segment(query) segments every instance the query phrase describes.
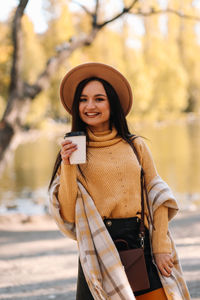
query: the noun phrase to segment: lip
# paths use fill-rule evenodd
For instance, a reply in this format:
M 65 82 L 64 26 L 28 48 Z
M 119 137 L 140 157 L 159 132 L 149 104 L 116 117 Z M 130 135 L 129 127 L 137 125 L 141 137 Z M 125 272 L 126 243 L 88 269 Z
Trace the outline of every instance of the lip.
M 101 114 L 98 112 L 86 112 L 84 113 L 87 117 L 92 118 L 99 116 Z

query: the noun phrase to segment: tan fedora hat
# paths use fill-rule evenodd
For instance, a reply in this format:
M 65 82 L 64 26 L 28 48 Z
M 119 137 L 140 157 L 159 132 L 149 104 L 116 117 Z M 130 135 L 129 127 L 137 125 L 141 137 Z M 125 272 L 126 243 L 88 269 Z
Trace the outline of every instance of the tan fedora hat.
M 108 65 L 101 63 L 91 62 L 89 63 L 85 63 L 77 66 L 71 69 L 64 77 L 61 83 L 60 90 L 60 96 L 63 106 L 71 115 L 71 111 L 75 93 L 77 87 L 79 83 L 83 80 L 91 77 L 95 77 L 100 78 L 105 80 L 112 85 L 118 95 L 122 108 L 126 116 L 128 114 L 131 108 L 132 104 L 132 93 L 130 85 L 126 78 L 118 71 L 114 68 Z

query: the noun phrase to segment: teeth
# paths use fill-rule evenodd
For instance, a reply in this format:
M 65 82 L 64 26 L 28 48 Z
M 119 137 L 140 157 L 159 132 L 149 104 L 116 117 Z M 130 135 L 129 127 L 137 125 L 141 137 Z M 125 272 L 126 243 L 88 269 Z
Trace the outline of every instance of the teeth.
M 98 115 L 98 113 L 86 113 L 86 115 L 91 116 Z

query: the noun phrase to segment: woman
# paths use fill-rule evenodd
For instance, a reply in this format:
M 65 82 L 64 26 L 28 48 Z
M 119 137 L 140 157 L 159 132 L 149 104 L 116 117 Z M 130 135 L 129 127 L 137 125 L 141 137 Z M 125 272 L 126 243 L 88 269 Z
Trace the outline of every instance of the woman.
M 131 87 L 125 77 L 115 69 L 110 66 L 99 63 L 88 63 L 77 66 L 67 73 L 63 79 L 60 90 L 61 100 L 65 108 L 72 116 L 72 131 L 84 131 L 87 138 L 87 163 L 82 165 L 70 165 L 69 158 L 77 149 L 77 145 L 65 139 L 61 145 L 61 149 L 56 162 L 51 182 L 51 210 L 61 230 L 67 235 L 77 239 L 80 257 L 76 300 L 89 299 L 136 299 L 190 299 L 182 276 L 180 267 L 177 263 L 177 259 L 173 242 L 168 231 L 168 222 L 175 214 L 177 210 L 177 204 L 169 188 L 159 177 L 150 152 L 143 139 L 130 133 L 125 117 L 131 109 L 132 101 Z M 103 255 L 105 251 L 99 250 L 101 246 L 96 240 L 94 232 L 95 220 L 89 221 L 93 213 L 98 220 L 97 232 L 101 228 L 107 228 L 106 232 L 111 238 L 111 243 L 117 239 L 126 239 L 130 248 L 134 248 L 137 243 L 138 233 L 141 216 L 141 166 L 144 173 L 144 181 L 150 203 L 150 208 L 145 204 L 145 257 L 150 283 L 149 288 L 132 293 L 120 262 L 116 258 L 117 272 L 111 271 L 112 281 L 116 279 L 119 288 L 110 289 L 108 275 L 105 270 L 106 260 Z M 85 250 L 85 239 L 88 239 L 89 250 Z M 116 248 L 111 247 L 113 252 L 111 256 L 115 255 Z M 85 227 L 81 230 L 82 222 Z M 149 222 L 153 216 L 153 223 Z M 107 234 L 102 240 L 107 239 Z M 112 262 L 111 270 L 115 263 Z M 95 255 L 95 261 L 91 256 Z M 92 207 L 92 214 L 89 205 Z

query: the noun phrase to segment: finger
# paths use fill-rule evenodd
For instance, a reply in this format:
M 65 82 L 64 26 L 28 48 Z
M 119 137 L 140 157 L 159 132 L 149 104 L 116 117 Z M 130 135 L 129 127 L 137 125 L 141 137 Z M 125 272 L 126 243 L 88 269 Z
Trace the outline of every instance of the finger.
M 174 264 L 170 261 L 168 264 L 170 268 L 173 268 Z
M 66 151 L 61 151 L 61 157 L 65 159 L 68 159 L 71 155 L 73 152 L 77 150 L 77 147 L 73 147 L 75 148 L 72 148 Z
M 64 150 L 69 150 L 69 149 L 77 147 L 77 145 L 75 144 L 67 144 L 69 145 L 65 145 L 61 148 Z
M 173 267 L 173 260 L 171 256 L 170 256 L 166 257 L 167 258 L 163 261 L 163 265 L 167 265 L 171 267 Z
M 171 256 L 170 258 L 170 262 L 173 264 L 174 264 L 174 260 Z
M 167 269 L 164 268 L 160 268 L 162 269 L 159 269 L 162 275 L 168 277 L 171 275 L 165 270 Z
M 165 265 L 164 267 L 165 271 L 169 274 L 171 274 L 172 269 L 168 266 L 170 265 Z
M 62 146 L 69 144 L 73 143 L 72 142 L 71 140 L 63 140 L 61 143 Z
M 76 149 L 75 148 L 77 149 L 77 145 L 75 144 L 69 144 L 62 147 L 62 152 L 68 151 L 72 149 Z

